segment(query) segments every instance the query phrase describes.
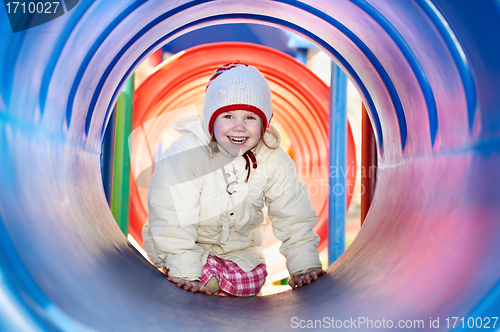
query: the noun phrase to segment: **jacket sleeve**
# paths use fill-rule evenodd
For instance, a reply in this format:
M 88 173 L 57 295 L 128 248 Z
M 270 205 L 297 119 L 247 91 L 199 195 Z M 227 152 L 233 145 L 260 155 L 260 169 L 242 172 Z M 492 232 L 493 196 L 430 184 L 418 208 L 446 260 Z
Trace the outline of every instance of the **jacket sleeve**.
M 272 223 L 274 235 L 283 242 L 280 248 L 280 252 L 286 257 L 286 265 L 290 275 L 295 275 L 304 273 L 309 270 L 322 267 L 317 249 L 320 239 L 313 229 L 318 219 L 317 215 L 312 207 L 306 185 L 303 181 L 299 179 L 296 173 L 296 166 L 292 159 L 280 148 L 277 148 L 282 151 L 274 151 L 282 156 L 276 170 L 269 182 L 264 193 L 265 203 L 268 208 L 268 215 Z
M 202 273 L 202 261 L 203 249 L 196 244 L 198 236 L 199 216 L 199 201 L 202 184 L 202 180 L 193 168 L 195 164 L 188 154 L 179 154 L 173 157 L 165 158 L 157 163 L 151 182 L 148 198 L 148 221 L 144 226 L 143 230 L 144 246 L 148 256 L 156 267 L 166 267 L 169 271 L 169 276 L 184 278 L 190 280 L 200 280 Z

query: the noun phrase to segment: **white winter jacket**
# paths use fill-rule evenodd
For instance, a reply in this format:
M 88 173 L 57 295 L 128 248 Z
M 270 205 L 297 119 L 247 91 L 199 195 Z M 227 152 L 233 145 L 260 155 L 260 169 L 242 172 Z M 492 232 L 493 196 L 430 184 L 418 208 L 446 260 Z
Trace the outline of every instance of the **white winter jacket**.
M 306 186 L 297 176 L 295 162 L 279 147 L 273 150 L 261 144 L 253 150 L 257 161 L 257 169 L 252 169 L 248 182 L 244 182 L 247 176 L 244 157 L 233 158 L 221 148 L 212 157 L 208 145 L 210 138 L 201 118 L 187 118 L 177 121 L 174 127 L 183 134 L 165 152 L 156 166 L 150 187 L 148 199 L 149 217 L 143 229 L 144 246 L 149 257 L 156 267 L 167 267 L 170 276 L 198 280 L 202 274 L 202 268 L 209 254 L 235 262 L 243 271 L 248 272 L 266 260 L 261 248 L 265 235 L 265 224 L 262 210 L 266 204 L 276 238 L 283 242 L 279 250 L 286 258 L 286 264 L 290 275 L 305 272 L 314 268 L 322 268 L 317 249 L 320 239 L 313 229 L 318 218 L 310 202 Z M 268 139 L 274 139 L 271 134 Z

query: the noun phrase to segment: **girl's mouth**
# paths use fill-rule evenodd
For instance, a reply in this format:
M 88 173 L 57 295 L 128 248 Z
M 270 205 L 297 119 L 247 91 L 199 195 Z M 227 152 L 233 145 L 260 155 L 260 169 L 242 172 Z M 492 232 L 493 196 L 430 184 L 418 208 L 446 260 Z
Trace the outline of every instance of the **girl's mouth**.
M 228 136 L 229 141 L 236 144 L 241 144 L 245 143 L 248 138 L 249 137 L 232 137 Z

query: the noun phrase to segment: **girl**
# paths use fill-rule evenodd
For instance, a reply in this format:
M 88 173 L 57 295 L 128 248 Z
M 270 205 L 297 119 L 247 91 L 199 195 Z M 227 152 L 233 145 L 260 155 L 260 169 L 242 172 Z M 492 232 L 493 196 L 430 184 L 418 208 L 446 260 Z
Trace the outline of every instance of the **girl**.
M 279 134 L 269 123 L 272 117 L 271 91 L 263 75 L 254 67 L 240 63 L 231 63 L 218 68 L 207 85 L 202 117 L 180 119 L 173 127 L 184 134 L 166 150 L 156 168 L 152 179 L 148 197 L 149 217 L 143 229 L 144 246 L 152 262 L 168 276 L 168 280 L 187 290 L 225 296 L 253 296 L 259 293 L 267 275 L 264 254 L 261 248 L 265 235 L 265 224 L 262 210 L 266 205 L 275 236 L 283 242 L 279 250 L 286 258 L 286 264 L 291 277 L 289 284 L 293 288 L 309 284 L 323 274 L 317 248 L 320 239 L 313 229 L 318 218 L 311 205 L 305 184 L 298 179 L 294 162 L 279 146 Z

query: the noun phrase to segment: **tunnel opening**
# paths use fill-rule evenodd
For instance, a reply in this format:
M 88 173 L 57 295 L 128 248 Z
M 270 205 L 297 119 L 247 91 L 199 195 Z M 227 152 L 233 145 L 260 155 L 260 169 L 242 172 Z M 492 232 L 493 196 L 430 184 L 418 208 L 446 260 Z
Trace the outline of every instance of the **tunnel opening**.
M 273 93 L 274 113 L 273 124 L 281 134 L 283 147 L 297 164 L 298 174 L 306 184 L 315 209 L 320 218 L 316 230 L 322 239 L 319 248 L 322 253 L 325 269 L 327 265 L 326 252 L 328 211 L 329 177 L 345 175 L 348 181 L 345 187 L 348 209 L 354 195 L 358 205 L 363 187 L 355 177 L 359 173 L 356 155 L 360 153 L 358 145 L 357 153 L 352 128 L 348 127 L 347 147 L 348 161 L 345 169 L 328 165 L 329 133 L 329 114 L 330 94 L 328 86 L 313 73 L 294 59 L 280 52 L 258 45 L 225 42 L 199 46 L 182 51 L 157 67 L 152 74 L 143 81 L 135 91 L 136 97 L 131 135 L 128 140 L 132 170 L 130 182 L 130 228 L 128 232 L 133 237 L 132 242 L 142 243 L 141 229 L 147 218 L 147 207 L 146 200 L 150 177 L 153 169 L 152 165 L 159 160 L 161 154 L 178 135 L 170 127 L 178 118 L 200 114 L 203 101 L 204 85 L 217 63 L 224 63 L 234 59 L 254 65 L 261 70 L 270 82 Z M 265 252 L 268 259 L 268 285 L 287 277 L 284 258 L 278 251 L 279 243 L 273 236 L 269 220 Z M 355 94 L 349 102 L 350 117 L 354 117 L 356 134 L 360 135 L 360 115 L 361 103 Z M 359 211 L 355 207 L 350 215 L 347 237 L 350 244 L 359 228 Z M 331 70 L 331 64 L 326 55 L 321 54 L 315 65 L 328 72 L 319 72 L 326 77 Z M 103 155 L 112 150 L 103 145 L 103 151 L 101 155 L 101 169 L 105 168 Z M 103 143 L 110 138 L 105 135 Z M 349 94 L 354 95 L 354 86 Z M 269 287 L 267 292 L 278 287 Z M 360 143 L 360 136 L 355 139 Z M 138 249 L 142 251 L 142 244 Z

